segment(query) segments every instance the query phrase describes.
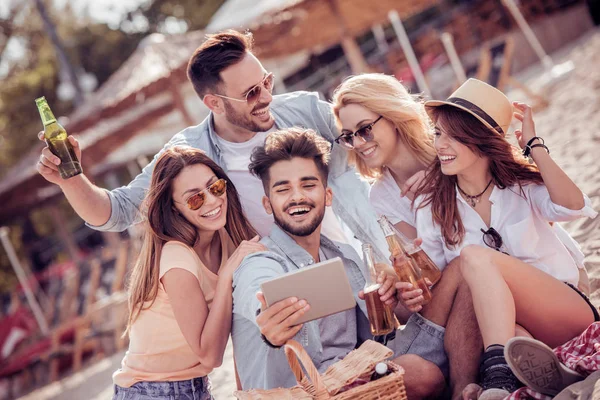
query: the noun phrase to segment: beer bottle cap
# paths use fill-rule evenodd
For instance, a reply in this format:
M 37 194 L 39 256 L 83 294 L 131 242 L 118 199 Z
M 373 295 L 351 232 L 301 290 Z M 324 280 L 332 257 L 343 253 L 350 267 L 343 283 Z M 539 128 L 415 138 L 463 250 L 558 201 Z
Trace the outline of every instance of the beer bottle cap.
M 388 371 L 388 367 L 386 363 L 377 363 L 375 367 L 375 372 L 379 375 L 385 375 Z

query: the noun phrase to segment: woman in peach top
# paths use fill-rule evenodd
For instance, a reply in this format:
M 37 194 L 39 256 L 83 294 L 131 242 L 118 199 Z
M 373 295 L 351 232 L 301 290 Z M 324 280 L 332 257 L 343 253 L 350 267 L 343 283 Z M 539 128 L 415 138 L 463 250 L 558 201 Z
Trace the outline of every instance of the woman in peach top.
M 154 168 L 150 189 L 145 201 L 147 221 L 145 238 L 140 255 L 132 273 L 129 290 L 129 314 L 128 329 L 130 344 L 120 369 L 113 374 L 115 392 L 113 400 L 134 400 L 165 399 L 200 400 L 211 399 L 207 375 L 215 368 L 221 365 L 231 326 L 232 314 L 232 275 L 246 254 L 265 250 L 258 242 L 258 237 L 243 213 L 236 188 L 228 181 L 225 172 L 201 151 L 187 147 L 174 147 L 163 152 Z

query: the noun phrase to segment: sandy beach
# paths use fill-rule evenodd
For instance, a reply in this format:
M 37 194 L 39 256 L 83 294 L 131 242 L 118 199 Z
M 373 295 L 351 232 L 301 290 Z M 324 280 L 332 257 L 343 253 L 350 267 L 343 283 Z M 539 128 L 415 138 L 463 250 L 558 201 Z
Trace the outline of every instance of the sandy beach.
M 564 79 L 548 87 L 545 93 L 550 103 L 547 108 L 537 111 L 534 116 L 537 133 L 545 139 L 553 157 L 567 173 L 591 199 L 595 209 L 600 211 L 600 163 L 595 150 L 600 148 L 600 61 L 600 30 L 595 30 L 553 56 L 557 64 L 570 58 L 575 66 L 575 70 Z M 77 400 L 81 399 L 102 400 L 110 399 L 112 392 L 111 374 L 119 365 L 123 354 L 116 354 L 111 357 L 89 366 L 82 372 L 69 376 L 21 398 L 25 400 L 43 400 L 47 399 L 66 400 Z M 592 300 L 596 306 L 600 306 L 600 217 L 593 220 L 583 219 L 563 225 L 579 243 L 587 257 L 586 263 L 590 278 L 592 291 Z M 231 345 L 229 344 L 224 359 L 224 364 L 210 375 L 215 399 L 220 400 L 233 399 L 232 393 L 235 388 Z M 522 82 L 535 88 L 535 83 L 542 71 L 540 66 L 535 66 L 519 75 Z M 519 92 L 511 92 L 508 97 L 512 100 L 528 100 Z

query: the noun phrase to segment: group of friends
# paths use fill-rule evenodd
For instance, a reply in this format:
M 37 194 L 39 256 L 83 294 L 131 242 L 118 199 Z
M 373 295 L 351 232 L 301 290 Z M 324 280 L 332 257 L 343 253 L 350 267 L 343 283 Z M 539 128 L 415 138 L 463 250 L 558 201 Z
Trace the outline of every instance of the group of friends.
M 371 337 L 363 294 L 366 270 L 355 249 L 359 243 L 370 243 L 380 260 L 390 256 L 376 219 L 385 215 L 401 233 L 418 242 L 443 273 L 441 280 L 432 287 L 433 300 L 425 305 L 422 291 L 383 272 L 379 275 L 381 300 L 393 307 L 404 327 L 383 340 L 394 353 L 394 361 L 405 369 L 404 380 L 409 398 L 501 398 L 521 386 L 504 357 L 504 347 L 513 337 L 528 335 L 554 348 L 578 335 L 600 317 L 587 298 L 583 256 L 576 242 L 556 222 L 596 216 L 589 200 L 552 159 L 542 137 L 537 137 L 530 106 L 509 101 L 503 93 L 480 81 L 469 79 L 447 101 L 419 101 L 395 77 L 366 73 L 348 78 L 337 89 L 330 104 L 309 91 L 273 95 L 274 77 L 252 53 L 252 35 L 231 30 L 208 36 L 189 61 L 187 74 L 198 96 L 210 111 L 204 122 L 177 133 L 129 185 L 109 191 L 98 187 L 83 174 L 63 181 L 57 171 L 58 158 L 45 147 L 37 166 L 40 175 L 59 186 L 74 209 L 93 230 L 122 231 L 133 224 L 144 222 L 144 241 L 129 281 L 129 349 L 114 376 L 114 400 L 171 399 L 211 399 L 208 374 L 222 364 L 229 335 L 233 343 L 237 385 L 241 390 L 290 387 L 296 384 L 282 347 L 290 339 L 298 340 L 321 372 Z M 298 319 L 311 308 L 306 300 L 292 297 L 268 306 L 259 288 L 262 282 L 334 257 L 341 258 L 358 304 L 355 308 L 300 325 Z M 514 132 L 519 147 L 506 140 L 513 117 L 521 127 Z M 78 140 L 68 137 L 80 157 Z

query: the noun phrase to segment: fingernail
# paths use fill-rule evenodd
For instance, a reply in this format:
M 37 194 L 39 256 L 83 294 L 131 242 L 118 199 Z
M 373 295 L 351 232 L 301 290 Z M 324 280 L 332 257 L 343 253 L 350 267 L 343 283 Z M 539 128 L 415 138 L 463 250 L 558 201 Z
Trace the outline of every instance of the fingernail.
M 308 311 L 310 309 L 310 305 L 306 305 L 304 308 L 304 311 Z
M 423 290 L 422 289 L 418 289 L 418 293 L 421 294 L 423 293 Z
M 291 300 L 292 303 L 294 303 L 298 301 L 299 300 L 295 297 L 292 297 Z
M 303 307 L 307 304 L 305 300 L 300 300 L 300 302 L 298 303 L 300 307 Z

